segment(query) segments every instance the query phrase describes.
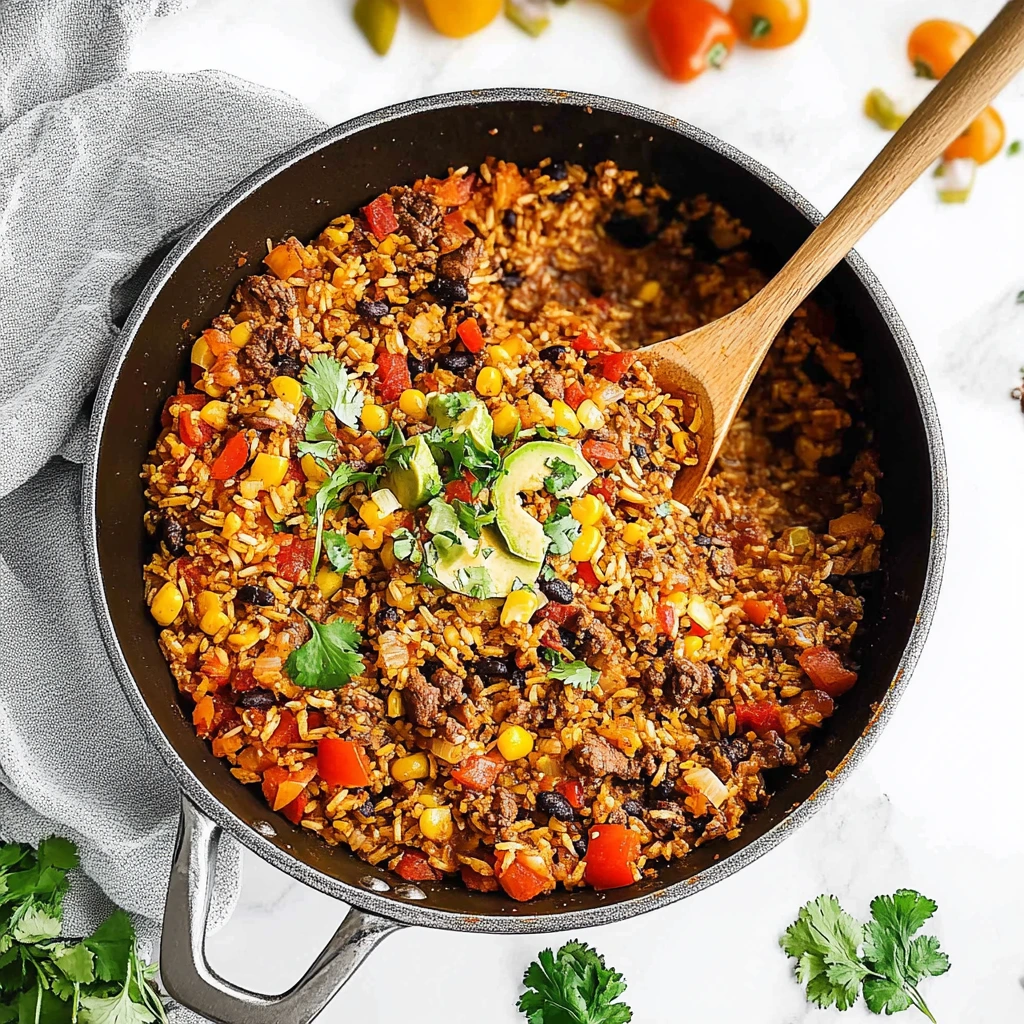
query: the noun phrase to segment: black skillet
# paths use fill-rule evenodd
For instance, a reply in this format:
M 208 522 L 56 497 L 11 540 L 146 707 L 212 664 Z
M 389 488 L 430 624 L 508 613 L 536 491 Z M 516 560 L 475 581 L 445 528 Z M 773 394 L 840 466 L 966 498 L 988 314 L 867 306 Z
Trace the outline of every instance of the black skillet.
M 831 274 L 816 294 L 837 316 L 840 342 L 863 358 L 867 388 L 867 416 L 881 454 L 885 541 L 884 566 L 871 593 L 859 649 L 860 677 L 812 751 L 808 773 L 775 780 L 771 805 L 751 818 L 738 840 L 706 846 L 632 888 L 600 893 L 585 889 L 515 905 L 501 895 L 471 893 L 455 881 L 410 885 L 272 814 L 257 791 L 239 784 L 195 733 L 157 644 L 157 631 L 143 600 L 141 570 L 150 547 L 141 520 L 145 509 L 138 471 L 158 431 L 159 409 L 187 368 L 191 334 L 223 310 L 236 283 L 256 266 L 269 238 L 315 236 L 328 219 L 362 205 L 391 185 L 497 156 L 530 166 L 546 156 L 591 165 L 610 158 L 681 196 L 707 192 L 753 229 L 755 256 L 772 273 L 807 235 L 820 216 L 803 198 L 754 160 L 684 122 L 626 103 L 595 96 L 537 90 L 506 89 L 436 96 L 362 116 L 301 144 L 239 185 L 191 228 L 155 273 L 129 317 L 98 392 L 84 487 L 87 549 L 100 624 L 127 698 L 182 787 L 182 827 L 168 894 L 160 963 L 170 994 L 205 1016 L 231 1024 L 302 1024 L 314 1018 L 378 941 L 395 928 L 411 925 L 495 933 L 560 931 L 622 920 L 698 892 L 768 852 L 820 807 L 866 752 L 898 701 L 927 634 L 939 585 L 946 533 L 946 487 L 943 450 L 932 397 L 913 346 L 887 295 L 856 253 Z M 295 878 L 354 907 L 308 975 L 283 997 L 255 996 L 215 976 L 206 963 L 202 945 L 218 838 L 223 831 Z M 250 256 L 249 266 L 237 266 L 241 252 Z

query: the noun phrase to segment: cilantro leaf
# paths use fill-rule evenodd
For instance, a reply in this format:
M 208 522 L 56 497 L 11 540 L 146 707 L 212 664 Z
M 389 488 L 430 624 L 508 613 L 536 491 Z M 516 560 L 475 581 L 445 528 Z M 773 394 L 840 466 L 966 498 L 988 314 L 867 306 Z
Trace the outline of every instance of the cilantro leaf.
M 571 515 L 570 506 L 564 502 L 560 502 L 556 507 L 543 525 L 543 531 L 549 539 L 549 551 L 556 555 L 564 555 L 570 552 L 576 539 L 580 536 L 582 527 Z
M 887 978 L 867 977 L 863 985 L 863 992 L 866 1004 L 871 1011 L 876 1014 L 884 1013 L 888 1015 L 908 1009 L 913 1004 L 910 996 L 900 984 Z
M 307 619 L 313 633 L 308 641 L 289 655 L 286 666 L 289 675 L 296 684 L 311 689 L 338 689 L 348 684 L 353 677 L 363 672 L 365 667 L 363 660 L 357 650 L 362 638 L 353 624 L 344 618 L 340 618 L 331 623 L 323 624 Z
M 118 910 L 113 913 L 90 937 L 84 940 L 84 945 L 94 954 L 96 975 L 99 980 L 122 983 L 127 977 L 130 956 L 135 940 L 135 932 L 131 920 L 124 911 Z
M 408 445 L 404 434 L 399 426 L 392 422 L 385 430 L 380 432 L 377 436 L 385 446 L 384 459 L 384 466 L 386 470 L 407 469 L 411 463 L 413 452 L 412 447 Z
M 538 437 L 547 440 L 555 440 L 561 437 L 567 436 L 569 432 L 566 427 L 558 426 L 553 430 L 543 425 L 538 425 L 535 429 Z
M 451 503 L 461 528 L 470 539 L 479 539 L 481 534 L 480 527 L 494 523 L 497 513 L 493 510 L 484 511 L 479 506 L 467 503 L 459 499 L 454 499 Z
M 323 542 L 325 554 L 335 571 L 345 575 L 353 566 L 353 559 L 349 542 L 344 534 L 336 531 L 324 531 L 323 536 Z
M 545 489 L 552 495 L 565 492 L 578 479 L 580 474 L 573 465 L 555 456 L 546 463 L 550 473 L 543 481 Z
M 80 942 L 70 946 L 66 946 L 54 952 L 53 960 L 62 973 L 72 982 L 80 984 L 88 984 L 95 980 L 94 955 L 84 943 Z
M 525 972 L 524 985 L 527 990 L 520 998 L 518 1007 L 531 1024 L 628 1024 L 632 1019 L 632 1011 L 627 1004 L 617 1001 L 627 987 L 621 974 L 607 967 L 603 958 L 593 948 L 578 942 L 570 942 L 561 947 L 556 955 L 551 949 L 543 950 Z
M 479 444 L 469 431 L 456 431 L 450 428 L 441 428 L 436 426 L 424 435 L 439 466 L 450 464 L 450 478 L 455 479 L 462 476 L 466 469 L 470 471 L 482 488 L 491 487 L 501 474 L 501 457 L 493 447 Z
M 376 483 L 377 477 L 376 472 L 356 472 L 343 463 L 323 482 L 312 499 L 307 504 L 307 512 L 316 524 L 316 530 L 314 548 L 310 566 L 309 581 L 313 582 L 318 568 L 323 537 L 324 521 L 327 511 L 340 503 L 340 495 L 345 489 L 358 483 L 363 483 L 369 487 Z
M 559 652 L 543 646 L 540 651 L 542 657 L 549 662 L 548 674 L 550 678 L 561 681 L 583 691 L 588 691 L 592 689 L 600 682 L 601 674 L 600 670 L 590 668 L 584 661 L 576 659 L 567 659 Z
M 461 414 L 477 403 L 477 399 L 471 391 L 454 391 L 443 393 L 435 393 L 430 396 L 430 403 L 441 407 L 445 416 L 452 421 L 457 420 Z
M 324 353 L 314 355 L 303 371 L 303 391 L 311 400 L 315 409 L 322 411 L 330 410 L 339 422 L 351 427 L 358 427 L 360 414 L 366 398 L 354 384 L 350 383 L 347 371 L 337 359 Z
M 59 915 L 51 910 L 46 904 L 28 903 L 12 917 L 10 932 L 14 940 L 21 943 L 36 943 L 55 938 L 60 935 L 61 920 Z
M 483 566 L 470 566 L 456 570 L 455 580 L 459 587 L 461 592 L 471 597 L 482 599 L 491 596 L 494 586 L 491 576 L 487 568 Z
M 308 442 L 303 441 L 297 444 L 297 452 L 300 457 L 308 454 L 321 461 L 331 459 L 336 455 L 338 448 L 336 441 L 332 440 L 328 441 Z

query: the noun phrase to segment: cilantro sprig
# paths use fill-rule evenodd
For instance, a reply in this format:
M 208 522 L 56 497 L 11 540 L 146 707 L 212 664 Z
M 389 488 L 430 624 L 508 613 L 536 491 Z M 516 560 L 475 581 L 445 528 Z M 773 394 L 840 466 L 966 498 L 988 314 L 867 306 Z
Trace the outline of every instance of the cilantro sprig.
M 336 468 L 322 484 L 307 504 L 307 513 L 316 524 L 314 547 L 310 568 L 309 581 L 313 582 L 317 572 L 323 540 L 325 518 L 328 511 L 333 508 L 339 507 L 342 493 L 349 487 L 358 483 L 362 483 L 370 487 L 377 482 L 377 472 L 355 472 L 348 465 L 342 464 Z
M 346 619 L 340 618 L 330 623 L 322 624 L 306 619 L 313 632 L 310 639 L 290 654 L 286 663 L 286 670 L 295 683 L 306 688 L 324 690 L 341 688 L 364 671 L 365 665 L 358 649 L 363 638 L 353 624 Z
M 41 841 L 37 851 L 24 844 L 0 844 L 0 1022 L 28 1022 L 40 1024 L 167 1024 L 167 1014 L 153 983 L 156 965 L 143 965 L 138 955 L 133 924 L 124 911 L 116 911 L 90 936 L 80 941 L 60 940 L 64 896 L 68 887 L 68 872 L 79 865 L 75 844 L 55 836 Z
M 917 988 L 923 978 L 945 974 L 950 965 L 935 936 L 915 935 L 938 908 L 934 902 L 914 890 L 901 889 L 891 896 L 877 896 L 870 905 L 872 920 L 864 926 L 843 910 L 834 896 L 823 895 L 805 905 L 779 942 L 785 953 L 797 960 L 796 977 L 806 988 L 808 1000 L 823 1008 L 835 1005 L 841 1011 L 853 1006 L 861 991 L 870 1012 L 888 1015 L 914 1006 L 934 1024 L 935 1019 Z
M 556 506 L 543 525 L 543 531 L 549 539 L 548 551 L 556 555 L 564 555 L 569 553 L 582 531 L 580 523 L 572 517 L 570 506 L 567 502 L 559 502 Z
M 628 1024 L 632 1019 L 631 1007 L 618 1000 L 627 987 L 621 974 L 606 966 L 604 959 L 591 947 L 579 942 L 571 942 L 562 946 L 556 954 L 550 949 L 543 950 L 525 972 L 524 985 L 527 990 L 520 998 L 518 1007 L 531 1024 Z
M 348 373 L 344 366 L 335 357 L 322 353 L 315 354 L 304 369 L 302 383 L 303 391 L 311 400 L 315 409 L 321 411 L 331 411 L 339 422 L 351 427 L 358 427 L 361 412 L 366 398 L 356 385 L 350 382 Z
M 546 464 L 550 472 L 543 482 L 545 489 L 551 494 L 563 493 L 570 488 L 580 475 L 577 469 L 567 461 L 556 457 L 549 460 Z
M 550 678 L 561 681 L 582 691 L 592 690 L 600 681 L 601 673 L 599 669 L 593 669 L 580 659 L 567 659 L 559 652 L 547 647 L 538 648 L 541 656 L 549 663 L 548 674 Z

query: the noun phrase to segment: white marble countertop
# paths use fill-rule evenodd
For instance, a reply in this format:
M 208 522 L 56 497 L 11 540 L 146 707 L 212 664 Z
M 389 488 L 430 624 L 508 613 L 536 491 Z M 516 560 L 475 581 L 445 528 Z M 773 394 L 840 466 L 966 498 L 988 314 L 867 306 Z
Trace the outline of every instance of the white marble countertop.
M 945 582 L 930 640 L 896 716 L 863 766 L 810 824 L 766 857 L 708 891 L 647 916 L 585 933 L 626 977 L 636 1022 L 779 1024 L 832 1017 L 807 1005 L 776 942 L 803 902 L 827 890 L 861 918 L 874 894 L 915 887 L 940 903 L 934 927 L 954 965 L 947 977 L 926 983 L 925 997 L 942 1024 L 973 1019 L 992 1024 L 1024 1020 L 1024 834 L 1016 731 L 1024 716 L 1024 527 L 1024 416 L 1007 396 L 1024 356 L 1024 308 L 1013 300 L 1024 287 L 1024 159 L 1001 156 L 981 170 L 972 200 L 963 207 L 940 206 L 931 180 L 920 181 L 858 247 L 891 295 L 918 346 L 935 392 L 947 446 L 953 514 Z M 376 59 L 351 26 L 347 0 L 198 0 L 189 12 L 151 22 L 137 47 L 133 68 L 178 71 L 218 68 L 294 93 L 330 123 L 406 98 L 468 87 L 530 85 L 587 90 L 636 101 L 691 121 L 770 165 L 821 209 L 834 203 L 885 139 L 859 112 L 863 96 L 874 85 L 914 100 L 921 92 L 906 65 L 903 45 L 910 28 L 925 17 L 949 15 L 980 29 L 999 7 L 999 0 L 816 0 L 805 37 L 789 51 L 738 53 L 727 70 L 682 87 L 666 81 L 651 64 L 640 27 L 584 0 L 558 11 L 550 32 L 534 42 L 501 20 L 465 42 L 443 39 L 407 11 L 388 59 Z M 382 1024 L 413 1013 L 422 1024 L 514 1024 L 522 971 L 540 948 L 569 936 L 489 937 L 410 929 L 388 938 L 325 1012 L 322 1021 Z M 212 963 L 234 982 L 276 991 L 297 979 L 338 923 L 345 909 L 248 856 L 242 899 L 231 923 L 210 941 Z M 998 101 L 1011 138 L 1024 137 L 1024 76 Z M 965 712 L 967 695 L 981 711 L 975 724 Z M 867 1019 L 863 1004 L 844 1019 Z

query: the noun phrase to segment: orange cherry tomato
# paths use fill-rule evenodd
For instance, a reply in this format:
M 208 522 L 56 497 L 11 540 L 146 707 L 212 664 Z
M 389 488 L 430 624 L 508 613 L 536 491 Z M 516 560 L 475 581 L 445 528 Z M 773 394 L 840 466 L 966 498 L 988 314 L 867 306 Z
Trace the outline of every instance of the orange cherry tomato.
M 908 40 L 907 55 L 917 76 L 932 79 L 941 79 L 974 42 L 976 37 L 974 32 L 962 24 L 942 19 L 933 19 L 921 23 L 914 28 Z
M 647 28 L 657 58 L 664 72 L 671 78 L 678 81 L 689 81 L 696 78 L 709 67 L 721 68 L 738 39 L 735 26 L 729 17 L 708 0 L 654 0 L 647 13 Z
M 967 158 L 972 159 L 979 165 L 988 162 L 1000 152 L 1005 140 L 1005 130 L 1002 118 L 994 108 L 989 106 L 969 125 L 965 132 L 952 142 L 944 152 L 944 159 L 949 160 Z
M 729 13 L 735 23 L 741 40 L 752 47 L 772 49 L 786 46 L 796 41 L 803 32 L 807 22 L 809 11 L 808 0 L 733 0 Z

